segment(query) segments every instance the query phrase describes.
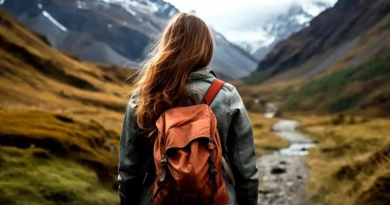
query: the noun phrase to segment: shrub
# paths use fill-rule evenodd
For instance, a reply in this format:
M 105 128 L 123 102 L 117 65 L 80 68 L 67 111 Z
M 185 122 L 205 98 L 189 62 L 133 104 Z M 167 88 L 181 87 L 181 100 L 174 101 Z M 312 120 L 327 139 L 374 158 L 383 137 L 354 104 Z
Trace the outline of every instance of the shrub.
M 331 119 L 330 123 L 334 125 L 339 125 L 344 123 L 345 122 L 345 118 L 344 114 L 341 113 L 337 115 Z

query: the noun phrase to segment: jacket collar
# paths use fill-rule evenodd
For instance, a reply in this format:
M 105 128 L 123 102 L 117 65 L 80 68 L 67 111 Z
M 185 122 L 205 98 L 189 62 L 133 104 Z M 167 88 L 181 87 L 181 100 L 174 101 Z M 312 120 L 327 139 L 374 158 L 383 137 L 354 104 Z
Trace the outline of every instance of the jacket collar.
M 190 80 L 197 79 L 211 78 L 213 77 L 217 78 L 217 76 L 215 72 L 210 68 L 203 68 L 205 69 L 201 69 L 190 73 L 189 78 Z

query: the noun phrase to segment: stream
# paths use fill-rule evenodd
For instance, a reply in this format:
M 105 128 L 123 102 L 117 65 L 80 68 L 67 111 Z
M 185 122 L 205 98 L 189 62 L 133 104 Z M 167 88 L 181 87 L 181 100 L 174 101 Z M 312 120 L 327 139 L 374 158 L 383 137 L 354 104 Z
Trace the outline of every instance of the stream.
M 305 163 L 304 157 L 308 154 L 308 150 L 316 146 L 315 143 L 302 133 L 296 130 L 299 123 L 298 121 L 290 120 L 280 120 L 272 128 L 273 133 L 289 142 L 289 147 L 281 149 L 267 155 L 258 158 L 257 163 L 260 179 L 258 205 L 310 205 L 306 200 L 305 191 L 305 182 L 308 175 L 308 169 Z M 264 116 L 272 116 L 275 114 L 269 114 L 269 113 Z

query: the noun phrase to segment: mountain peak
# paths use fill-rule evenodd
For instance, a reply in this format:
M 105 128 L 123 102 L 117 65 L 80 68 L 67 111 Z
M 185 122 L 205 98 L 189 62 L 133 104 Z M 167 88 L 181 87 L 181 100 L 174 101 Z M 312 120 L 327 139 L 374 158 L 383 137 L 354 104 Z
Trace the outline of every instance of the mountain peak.
M 137 8 L 156 15 L 165 19 L 172 17 L 175 13 L 179 12 L 179 10 L 171 4 L 162 0 L 99 0 L 109 4 L 115 4 L 123 7 L 126 9 L 130 9 L 129 13 L 130 12 L 132 7 L 137 7 Z
M 51 0 L 32 0 L 25 2 L 25 0 L 1 0 L 4 8 L 30 29 L 46 37 L 52 46 L 57 49 L 77 56 L 80 60 L 110 64 L 138 67 L 140 62 L 145 58 L 149 43 L 159 36 L 172 16 L 180 10 L 163 0 L 81 0 L 73 1 Z M 215 31 L 213 33 L 216 40 L 214 54 L 211 66 L 219 76 L 225 80 L 236 79 L 247 75 L 256 69 L 257 62 L 250 54 L 226 40 L 222 34 Z
M 284 10 L 269 17 L 265 22 L 258 26 L 254 28 L 248 28 L 248 32 L 256 33 L 257 37 L 257 40 L 241 41 L 235 41 L 235 43 L 244 49 L 251 53 L 260 61 L 273 47 L 279 41 L 284 39 L 306 27 L 310 25 L 310 21 L 319 14 L 326 9 L 331 8 L 334 4 L 328 1 L 318 0 L 316 1 L 299 1 L 291 3 L 288 8 Z

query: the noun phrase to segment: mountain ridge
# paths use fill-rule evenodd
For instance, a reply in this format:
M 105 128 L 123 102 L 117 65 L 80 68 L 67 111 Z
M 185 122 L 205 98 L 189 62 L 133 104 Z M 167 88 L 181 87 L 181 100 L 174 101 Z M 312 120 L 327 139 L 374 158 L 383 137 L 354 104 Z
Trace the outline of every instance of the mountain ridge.
M 263 59 L 274 46 L 280 41 L 287 38 L 294 33 L 295 33 L 310 25 L 310 21 L 320 13 L 325 10 L 332 7 L 334 4 L 330 2 L 320 1 L 310 1 L 306 2 L 293 2 L 287 6 L 288 8 L 285 12 L 284 10 L 270 15 L 265 22 L 261 23 L 262 26 L 255 25 L 251 25 L 247 28 L 244 26 L 239 27 L 247 32 L 254 33 L 251 35 L 261 36 L 261 38 L 257 36 L 258 40 L 249 40 L 235 41 L 233 42 L 250 52 L 255 58 L 259 60 Z
M 368 30 L 387 15 L 390 11 L 390 6 L 383 1 L 377 0 L 373 2 L 361 1 L 356 2 L 348 0 L 341 0 L 336 3 L 334 7 L 325 11 L 313 19 L 310 26 L 294 34 L 288 38 L 278 43 L 272 51 L 260 62 L 256 71 L 248 82 L 253 83 L 259 83 L 278 78 L 277 76 L 285 75 L 285 77 L 279 79 L 271 82 L 280 82 L 289 78 L 292 80 L 310 78 L 322 72 L 333 63 L 334 63 L 341 57 L 354 48 L 359 40 L 358 36 Z M 286 73 L 300 72 L 292 77 Z M 307 75 L 303 72 L 307 73 L 311 70 L 315 71 Z M 332 56 L 336 50 L 339 54 Z M 330 52 L 333 48 L 334 52 Z
M 129 1 L 111 0 L 65 2 L 58 0 L 32 0 L 27 3 L 20 0 L 5 0 L 1 6 L 14 15 L 20 21 L 30 29 L 45 36 L 53 47 L 76 56 L 82 60 L 122 66 L 127 65 L 138 67 L 138 63 L 145 58 L 148 45 L 154 41 L 162 31 L 170 17 L 179 10 L 170 4 L 160 0 L 133 0 Z M 215 54 L 211 65 L 218 74 L 225 80 L 229 80 L 245 76 L 254 70 L 257 62 L 247 53 L 229 42 L 224 38 L 217 38 L 221 34 L 215 31 L 213 33 L 216 39 Z

